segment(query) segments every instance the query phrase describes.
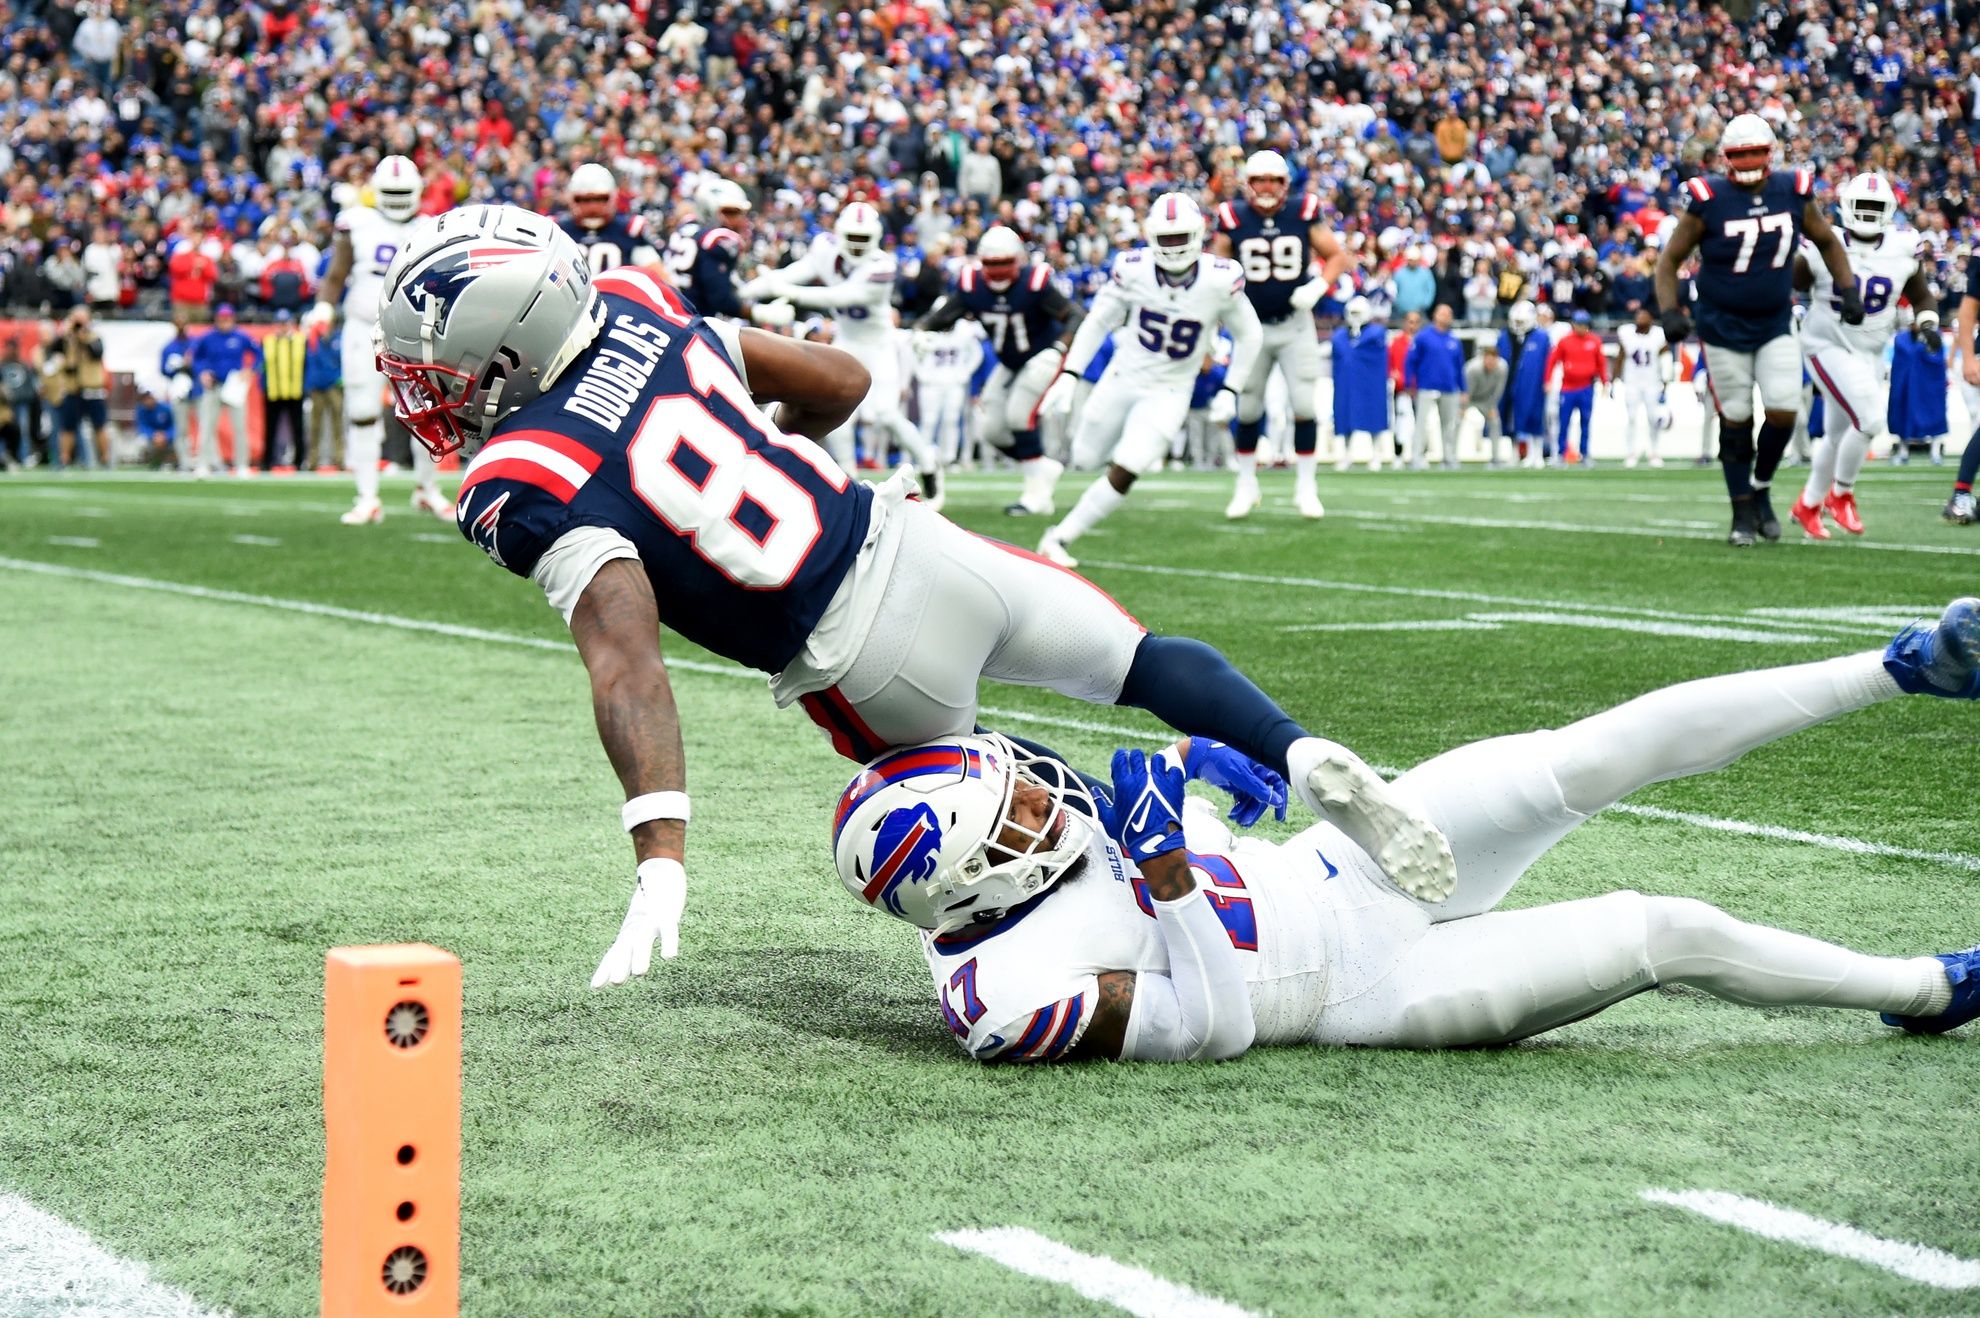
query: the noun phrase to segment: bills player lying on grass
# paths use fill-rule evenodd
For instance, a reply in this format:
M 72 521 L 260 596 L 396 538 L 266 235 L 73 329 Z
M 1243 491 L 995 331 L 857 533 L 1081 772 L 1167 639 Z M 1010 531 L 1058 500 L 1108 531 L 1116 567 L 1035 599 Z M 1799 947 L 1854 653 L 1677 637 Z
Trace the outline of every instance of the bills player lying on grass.
M 1232 819 L 1245 826 L 1285 800 L 1277 778 L 1227 747 L 1191 738 L 1155 755 L 1117 751 L 1107 786 L 997 735 L 948 738 L 872 761 L 842 795 L 834 819 L 835 865 L 846 888 L 871 905 L 919 927 L 943 1019 L 970 1055 L 987 1062 L 1114 1058 L 1167 1061 L 1232 1058 L 1258 1043 L 1430 1048 L 1505 1043 L 1570 1023 L 1660 984 L 1686 984 L 1740 1004 L 1832 1006 L 1882 1012 L 1886 1024 L 1937 1034 L 1980 1016 L 1980 948 L 1935 957 L 1883 958 L 1737 919 L 1699 900 L 1624 892 L 1512 911 L 1494 911 L 1526 869 L 1585 819 L 1651 782 L 1708 772 L 1798 730 L 1905 693 L 1980 698 L 1980 599 L 1956 600 L 1936 624 L 1908 626 L 1884 651 L 1694 681 L 1654 692 L 1566 727 L 1477 742 L 1424 762 L 1393 785 L 1444 829 L 1458 859 L 1457 891 L 1435 907 L 1396 892 L 1355 843 L 1324 822 L 1277 846 L 1233 837 L 1202 801 L 1184 801 L 1186 779 L 1204 780 L 1232 792 Z
M 590 675 L 598 731 L 629 798 L 620 815 L 640 862 L 630 909 L 593 985 L 646 973 L 655 940 L 672 957 L 685 896 L 684 843 L 688 804 L 679 722 L 659 644 L 659 625 L 768 675 L 779 706 L 800 703 L 845 756 L 861 763 L 888 747 L 967 733 L 975 727 L 980 677 L 1049 688 L 1079 700 L 1142 707 L 1179 730 L 1228 742 L 1287 776 L 1303 801 L 1357 839 L 1401 888 L 1437 901 L 1456 879 L 1443 837 L 1344 746 L 1309 735 L 1212 648 L 1194 639 L 1152 636 L 1092 583 L 1023 552 L 964 531 L 910 497 L 899 478 L 877 488 L 851 479 L 812 439 L 844 423 L 867 393 L 868 375 L 843 351 L 696 317 L 672 289 L 644 270 L 618 270 L 594 278 L 578 246 L 546 218 L 512 206 L 473 206 L 422 222 L 390 270 L 385 287 L 379 357 L 401 421 L 436 456 L 482 440 L 456 498 L 458 529 L 500 566 L 536 582 L 565 618 Z

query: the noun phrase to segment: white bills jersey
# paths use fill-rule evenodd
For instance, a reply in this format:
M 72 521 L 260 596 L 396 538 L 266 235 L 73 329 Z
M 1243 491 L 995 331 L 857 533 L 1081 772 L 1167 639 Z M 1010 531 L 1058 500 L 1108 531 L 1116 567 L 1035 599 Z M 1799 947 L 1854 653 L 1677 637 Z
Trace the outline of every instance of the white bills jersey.
M 352 264 L 346 280 L 342 308 L 347 319 L 366 326 L 375 325 L 378 320 L 386 272 L 418 221 L 402 222 L 390 220 L 374 208 L 356 205 L 341 211 L 336 220 L 336 230 L 349 238 L 352 252 Z
M 975 320 L 966 317 L 947 330 L 928 332 L 928 348 L 915 364 L 914 377 L 919 385 L 967 385 L 983 361 L 984 330 Z
M 1102 336 L 1120 326 L 1126 331 L 1115 336 L 1116 350 L 1107 371 L 1190 393 L 1205 355 L 1214 348 L 1219 324 L 1231 330 L 1234 339 L 1256 346 L 1263 333 L 1245 290 L 1243 269 L 1235 260 L 1203 254 L 1188 282 L 1178 282 L 1159 268 L 1147 247 L 1119 255 L 1109 277 L 1096 296 L 1070 358 L 1084 364 Z
M 1653 324 L 1648 330 L 1640 330 L 1632 324 L 1623 326 L 1616 332 L 1621 358 L 1621 381 L 1631 390 L 1654 392 L 1663 384 L 1663 369 L 1660 358 L 1666 349 L 1666 338 L 1662 327 Z
M 857 260 L 846 259 L 834 234 L 822 233 L 809 246 L 804 256 L 783 271 L 791 282 L 815 284 L 825 288 L 844 288 L 859 295 L 854 302 L 828 309 L 834 321 L 835 339 L 841 346 L 890 346 L 894 343 L 893 293 L 898 269 L 895 256 L 879 249 Z
M 1099 835 L 1089 849 L 1084 870 L 983 929 L 921 938 L 943 1020 L 967 1052 L 982 1061 L 1046 1061 L 1063 1057 L 1078 1045 L 1097 1008 L 1099 974 L 1110 970 L 1167 974 L 1170 967 L 1149 896 L 1132 862 L 1109 840 Z M 1341 955 L 1332 879 L 1349 865 L 1374 873 L 1372 861 L 1333 827 L 1319 824 L 1281 846 L 1246 839 L 1235 843 L 1212 812 L 1190 809 L 1185 826 L 1198 887 L 1209 896 L 1243 965 L 1260 1045 L 1310 1041 L 1327 1000 L 1329 968 Z
M 1906 285 L 1919 267 L 1919 236 L 1916 232 L 1887 230 L 1873 246 L 1844 235 L 1846 251 L 1863 302 L 1865 317 L 1861 325 L 1845 325 L 1832 279 L 1818 249 L 1804 239 L 1801 253 L 1813 275 L 1808 311 L 1801 326 L 1804 345 L 1815 351 L 1832 346 L 1881 358 L 1896 332 L 1897 305 Z

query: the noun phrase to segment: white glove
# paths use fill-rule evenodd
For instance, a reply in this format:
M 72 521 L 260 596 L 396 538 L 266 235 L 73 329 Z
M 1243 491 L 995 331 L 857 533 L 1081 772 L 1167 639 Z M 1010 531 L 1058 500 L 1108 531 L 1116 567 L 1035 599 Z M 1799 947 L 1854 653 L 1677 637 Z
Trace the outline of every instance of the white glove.
M 1913 327 L 1921 338 L 1938 331 L 1940 324 L 1940 319 L 1937 312 L 1930 310 L 1919 312 L 1914 319 Z
M 1072 374 L 1062 371 L 1041 397 L 1038 407 L 1038 416 L 1064 416 L 1070 413 L 1076 395 L 1077 379 Z
M 334 307 L 327 302 L 317 301 L 303 317 L 302 327 L 305 332 L 313 334 L 329 328 L 334 321 L 336 312 Z
M 917 359 L 924 359 L 937 349 L 937 336 L 934 332 L 925 330 L 913 330 L 910 336 L 910 344 L 911 350 Z
M 1226 425 L 1235 417 L 1237 408 L 1237 395 L 1229 385 L 1220 388 L 1211 400 L 1208 410 L 1210 423 L 1214 425 Z
M 1310 279 L 1294 290 L 1289 299 L 1292 307 L 1300 311 L 1310 311 L 1322 298 L 1327 289 L 1316 279 Z
M 758 301 L 774 297 L 783 287 L 775 272 L 766 272 L 746 281 L 736 289 L 737 296 L 744 301 Z
M 751 321 L 756 325 L 767 330 L 777 330 L 789 328 L 795 322 L 795 310 L 790 302 L 782 300 L 760 302 L 753 306 L 750 315 Z
M 617 937 L 590 980 L 594 989 L 623 983 L 630 977 L 644 976 L 649 969 L 656 937 L 659 942 L 661 959 L 674 959 L 678 950 L 678 929 L 686 898 L 686 879 L 683 865 L 674 859 L 656 858 L 640 863 L 635 889 Z

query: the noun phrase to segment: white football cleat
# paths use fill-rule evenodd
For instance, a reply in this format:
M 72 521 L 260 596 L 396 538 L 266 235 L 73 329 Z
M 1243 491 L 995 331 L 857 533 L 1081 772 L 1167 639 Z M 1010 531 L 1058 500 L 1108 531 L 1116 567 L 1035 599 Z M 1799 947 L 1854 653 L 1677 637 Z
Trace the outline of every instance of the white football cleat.
M 1377 863 L 1395 888 L 1418 901 L 1434 903 L 1446 900 L 1455 889 L 1457 875 L 1450 845 L 1435 825 L 1395 794 L 1390 786 L 1352 750 L 1324 738 L 1307 737 L 1288 748 L 1289 781 L 1301 800 L 1321 817 L 1336 826 Z
M 1255 477 L 1240 477 L 1232 497 L 1225 510 L 1225 517 L 1230 520 L 1240 520 L 1249 516 L 1259 505 L 1261 501 L 1260 489 Z
M 427 512 L 440 519 L 452 523 L 455 519 L 455 507 L 437 488 L 428 486 L 414 491 L 411 497 L 411 506 L 415 512 Z
M 372 499 L 359 499 L 354 506 L 340 516 L 340 523 L 347 525 L 381 524 L 383 518 L 382 503 L 376 499 Z
M 1298 490 L 1295 495 L 1295 507 L 1300 516 L 1307 519 L 1316 520 L 1323 518 L 1325 514 L 1324 506 L 1314 490 Z
M 1078 568 L 1078 560 L 1070 554 L 1060 539 L 1058 533 L 1058 528 L 1054 526 L 1045 532 L 1038 545 L 1038 554 L 1056 565 L 1069 569 Z

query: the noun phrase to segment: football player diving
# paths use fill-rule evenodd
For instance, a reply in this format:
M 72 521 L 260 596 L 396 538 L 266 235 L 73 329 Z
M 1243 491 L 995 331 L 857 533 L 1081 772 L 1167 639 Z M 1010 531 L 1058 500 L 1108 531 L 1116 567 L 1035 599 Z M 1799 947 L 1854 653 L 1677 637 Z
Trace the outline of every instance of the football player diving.
M 1980 699 L 1980 598 L 1955 601 L 1935 624 L 1906 627 L 1884 651 L 1708 678 L 1657 691 L 1559 729 L 1493 738 L 1437 756 L 1402 775 L 1392 788 L 1445 832 L 1457 859 L 1457 890 L 1434 905 L 1398 892 L 1354 841 L 1323 821 L 1279 846 L 1233 837 L 1201 800 L 1184 800 L 1185 781 L 1199 778 L 1232 792 L 1232 818 L 1247 825 L 1284 799 L 1273 776 L 1226 747 L 1191 737 L 1160 753 L 1116 752 L 1109 785 L 1080 776 L 1046 753 L 995 735 L 944 738 L 875 759 L 843 792 L 832 823 L 837 874 L 855 897 L 919 928 L 943 1019 L 966 1051 L 986 1063 L 1102 1058 L 1168 1061 L 1229 1059 L 1256 1045 L 1314 1044 L 1430 1048 L 1507 1043 L 1579 1020 L 1657 985 L 1682 984 L 1749 1006 L 1813 1005 L 1882 1012 L 1885 1023 L 1916 1033 L 1942 1033 L 1980 1016 L 1980 948 L 1938 956 L 1879 957 L 1738 919 L 1699 900 L 1626 891 L 1510 911 L 1495 910 L 1528 867 L 1582 822 L 1647 784 L 1721 769 L 1758 745 L 1902 694 Z
M 1078 700 L 1141 707 L 1180 731 L 1229 743 L 1288 779 L 1301 800 L 1356 840 L 1400 890 L 1437 902 L 1456 880 L 1451 852 L 1436 828 L 1347 748 L 1307 733 L 1207 644 L 1150 633 L 1089 581 L 1006 545 L 967 533 L 913 499 L 900 479 L 877 488 L 852 479 L 814 440 L 844 423 L 868 391 L 869 375 L 841 350 L 700 318 L 664 282 L 637 268 L 594 275 L 576 243 L 547 218 L 512 206 L 472 206 L 421 223 L 391 266 L 381 298 L 379 365 L 392 386 L 395 413 L 436 457 L 479 441 L 456 500 L 458 530 L 500 566 L 534 581 L 566 620 L 590 676 L 598 733 L 627 794 L 621 817 L 637 852 L 637 877 L 623 926 L 592 980 L 596 987 L 646 973 L 656 940 L 663 958 L 674 955 L 686 888 L 684 848 L 689 809 L 679 717 L 657 635 L 662 624 L 711 651 L 769 674 L 778 705 L 801 704 L 845 756 L 862 763 L 886 748 L 973 732 L 981 677 L 1050 688 Z

